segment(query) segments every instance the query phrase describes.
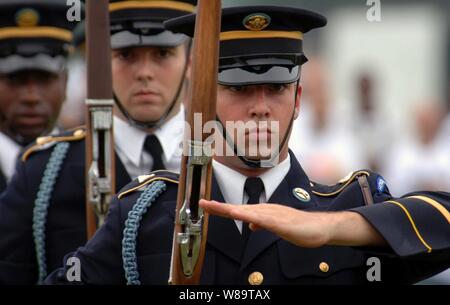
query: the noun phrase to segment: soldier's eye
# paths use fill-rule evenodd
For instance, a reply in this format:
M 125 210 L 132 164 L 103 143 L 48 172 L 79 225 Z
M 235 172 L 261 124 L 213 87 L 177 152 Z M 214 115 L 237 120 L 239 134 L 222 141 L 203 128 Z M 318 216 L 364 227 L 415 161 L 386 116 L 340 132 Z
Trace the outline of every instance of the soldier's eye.
M 54 74 L 53 74 L 46 72 L 37 72 L 30 75 L 30 79 L 34 81 L 36 83 L 42 84 L 46 84 L 49 83 L 57 78 L 58 77 Z
M 131 51 L 126 49 L 122 50 L 121 50 L 116 53 L 116 55 L 119 59 L 126 60 L 130 58 L 131 56 Z
M 5 78 L 10 84 L 14 84 L 18 83 L 23 79 L 15 73 L 11 74 L 7 74 L 5 77 Z
M 287 87 L 287 85 L 285 84 L 271 84 L 269 87 L 272 92 L 276 92 L 279 93 L 284 91 Z
M 237 85 L 235 86 L 229 86 L 227 87 L 228 89 L 229 90 L 236 93 L 244 92 L 245 91 L 247 87 L 245 86 L 241 86 Z
M 27 83 L 30 78 L 29 75 L 31 75 L 31 73 L 28 75 L 24 73 L 20 73 L 20 72 L 18 73 L 13 73 L 5 75 L 5 80 L 7 80 L 9 84 L 14 85 L 14 86 L 19 85 L 19 86 L 22 84 Z
M 158 56 L 161 58 L 166 58 L 174 54 L 174 50 L 166 48 L 160 48 L 158 52 Z

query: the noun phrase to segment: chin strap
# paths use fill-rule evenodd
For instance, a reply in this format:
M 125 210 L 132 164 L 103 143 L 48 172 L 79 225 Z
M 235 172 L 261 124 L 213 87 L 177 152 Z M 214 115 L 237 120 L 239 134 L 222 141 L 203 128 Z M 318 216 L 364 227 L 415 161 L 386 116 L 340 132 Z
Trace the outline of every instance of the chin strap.
M 181 94 L 184 85 L 185 77 L 188 67 L 189 57 L 192 43 L 190 40 L 186 53 L 186 60 L 183 71 L 181 80 L 179 85 L 175 96 L 170 106 L 166 112 L 159 119 L 155 121 L 146 122 L 137 120 L 132 117 L 125 108 L 114 93 L 114 100 L 119 109 L 131 125 L 139 129 L 143 129 L 145 130 L 150 129 L 154 129 L 158 128 L 163 125 L 167 118 L 171 113 L 175 106 Z
M 234 154 L 240 159 L 243 164 L 250 168 L 268 168 L 273 167 L 276 165 L 274 161 L 278 157 L 280 152 L 284 146 L 287 142 L 288 137 L 292 129 L 293 124 L 295 115 L 295 102 L 297 98 L 297 90 L 295 90 L 294 101 L 294 110 L 292 114 L 288 128 L 281 143 L 275 156 L 274 156 L 269 160 L 253 160 L 239 154 L 238 148 L 237 148 L 236 144 L 232 142 L 231 138 L 225 128 L 225 127 L 218 116 L 216 116 L 216 120 L 222 127 L 223 133 L 221 134 L 230 147 L 233 147 Z M 298 89 L 300 81 L 300 78 L 296 83 L 296 88 Z

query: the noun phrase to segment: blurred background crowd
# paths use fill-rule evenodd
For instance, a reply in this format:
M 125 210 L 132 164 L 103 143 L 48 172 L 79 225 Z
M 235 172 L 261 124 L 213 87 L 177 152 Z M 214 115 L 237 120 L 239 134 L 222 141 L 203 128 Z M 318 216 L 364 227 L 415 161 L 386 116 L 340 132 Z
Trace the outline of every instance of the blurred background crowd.
M 439 190 L 450 191 L 450 0 L 411 1 L 391 0 L 370 1 L 362 0 L 279 0 L 276 4 L 296 5 L 321 12 L 329 19 L 326 28 L 306 34 L 305 52 L 309 60 L 302 70 L 302 85 L 303 89 L 300 116 L 295 123 L 290 146 L 313 181 L 332 185 L 353 170 L 367 168 L 380 172 L 384 177 L 392 194 L 398 196 L 414 190 Z M 58 124 L 65 129 L 84 124 L 84 102 L 86 91 L 84 58 L 81 50 L 71 58 L 68 96 Z M 224 0 L 224 5 L 273 4 L 274 0 Z M 450 270 L 426 282 L 433 283 L 450 284 Z

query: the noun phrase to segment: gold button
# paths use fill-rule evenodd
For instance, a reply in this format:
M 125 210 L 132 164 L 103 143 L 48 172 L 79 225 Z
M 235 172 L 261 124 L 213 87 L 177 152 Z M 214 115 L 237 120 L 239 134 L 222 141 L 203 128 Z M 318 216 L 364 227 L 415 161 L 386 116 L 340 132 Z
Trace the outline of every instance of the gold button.
M 319 266 L 319 269 L 323 272 L 325 273 L 329 271 L 329 265 L 325 262 L 321 262 Z
M 248 281 L 250 285 L 261 285 L 263 282 L 264 278 L 262 273 L 258 272 L 254 272 L 250 274 L 248 278 Z

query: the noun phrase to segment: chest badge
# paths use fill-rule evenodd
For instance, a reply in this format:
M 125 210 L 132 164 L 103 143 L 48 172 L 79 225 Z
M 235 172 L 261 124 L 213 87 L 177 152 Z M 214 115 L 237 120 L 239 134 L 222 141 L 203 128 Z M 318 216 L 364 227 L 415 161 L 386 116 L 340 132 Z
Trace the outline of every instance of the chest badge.
M 293 191 L 294 196 L 298 199 L 303 202 L 309 202 L 311 199 L 310 194 L 308 192 L 301 188 L 294 188 Z

